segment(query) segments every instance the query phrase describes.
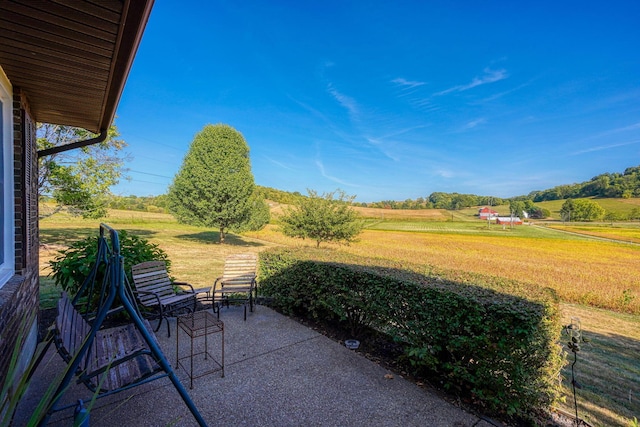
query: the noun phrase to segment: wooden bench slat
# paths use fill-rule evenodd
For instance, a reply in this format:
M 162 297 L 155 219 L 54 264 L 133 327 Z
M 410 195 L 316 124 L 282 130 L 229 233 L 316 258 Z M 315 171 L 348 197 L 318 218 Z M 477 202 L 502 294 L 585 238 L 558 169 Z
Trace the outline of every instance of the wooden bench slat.
M 124 326 L 100 331 L 95 339 L 96 347 L 91 363 L 91 367 L 93 371 L 109 367 L 109 364 L 147 349 L 147 344 L 135 325 L 131 324 Z M 110 366 L 105 379 L 102 375 L 97 375 L 93 381 L 95 386 L 99 386 L 104 390 L 112 390 L 120 388 L 157 371 L 160 367 L 150 355 L 143 354 L 123 362 Z M 147 329 L 151 332 L 150 325 L 146 322 Z
M 81 380 L 90 382 L 94 388 L 100 387 L 101 392 L 116 390 L 158 372 L 161 368 L 155 359 L 148 354 L 136 354 L 147 352 L 148 346 L 143 336 L 134 324 L 130 324 L 122 326 L 99 330 L 91 344 L 90 349 L 83 357 L 79 365 L 79 373 Z M 58 315 L 56 319 L 56 346 L 64 360 L 68 362 L 79 352 L 86 338 L 91 331 L 91 326 L 73 306 L 66 293 L 63 293 L 58 303 Z M 158 343 L 148 322 L 144 319 L 143 323 L 153 339 Z M 106 373 L 96 373 L 106 368 Z M 123 360 L 128 357 L 133 357 L 128 360 Z

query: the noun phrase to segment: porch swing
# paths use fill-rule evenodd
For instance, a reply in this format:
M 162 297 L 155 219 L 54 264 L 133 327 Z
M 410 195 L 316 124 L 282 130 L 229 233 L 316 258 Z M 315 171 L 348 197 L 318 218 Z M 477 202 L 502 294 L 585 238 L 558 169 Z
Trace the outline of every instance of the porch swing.
M 120 254 L 118 233 L 106 224 L 101 224 L 96 259 L 89 274 L 75 296 L 71 300 L 64 292 L 58 303 L 58 314 L 54 327 L 54 339 L 58 352 L 68 364 L 63 378 L 49 404 L 47 414 L 40 425 L 45 425 L 52 414 L 76 405 L 57 407 L 59 401 L 74 375 L 94 393 L 102 397 L 135 387 L 168 376 L 200 427 L 207 425 L 174 372 L 160 348 L 154 333 L 148 321 L 143 319 L 135 303 L 135 298 L 125 276 L 123 258 Z M 115 314 L 123 312 L 128 315 L 127 324 L 107 328 L 104 321 L 111 322 Z

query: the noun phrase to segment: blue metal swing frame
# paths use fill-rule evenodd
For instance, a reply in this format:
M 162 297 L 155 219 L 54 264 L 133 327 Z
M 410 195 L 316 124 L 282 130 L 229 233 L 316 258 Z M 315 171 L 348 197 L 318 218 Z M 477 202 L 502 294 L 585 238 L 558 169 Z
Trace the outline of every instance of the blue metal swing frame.
M 137 306 L 134 302 L 135 298 L 126 278 L 124 270 L 124 259 L 120 252 L 120 244 L 118 234 L 114 229 L 105 224 L 100 224 L 97 256 L 92 268 L 72 302 L 75 306 L 84 295 L 89 301 L 97 290 L 95 286 L 96 277 L 100 268 L 104 265 L 104 277 L 100 291 L 98 307 L 96 313 L 89 313 L 89 303 L 85 307 L 84 317 L 92 317 L 90 332 L 77 352 L 70 360 L 64 376 L 47 408 L 47 414 L 39 425 L 46 425 L 51 415 L 55 412 L 75 406 L 75 404 L 62 407 L 57 407 L 58 402 L 74 376 L 83 371 L 81 364 L 87 353 L 91 351 L 91 346 L 97 334 L 107 317 L 117 311 L 125 311 L 147 344 L 149 350 L 144 353 L 151 356 L 160 366 L 160 372 L 152 376 L 140 380 L 126 386 L 99 394 L 98 397 L 102 397 L 132 388 L 160 378 L 168 377 L 171 381 L 199 425 L 203 427 L 207 425 L 185 389 L 180 382 L 153 335 L 145 326 Z M 119 296 L 120 307 L 112 307 Z

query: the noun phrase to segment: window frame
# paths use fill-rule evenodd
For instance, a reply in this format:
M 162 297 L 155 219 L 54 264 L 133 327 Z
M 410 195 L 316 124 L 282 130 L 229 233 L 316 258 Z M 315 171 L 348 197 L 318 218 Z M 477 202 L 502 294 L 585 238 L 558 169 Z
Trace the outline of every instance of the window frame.
M 2 214 L 0 227 L 2 227 L 2 256 L 0 260 L 0 289 L 15 275 L 15 207 L 13 202 L 14 190 L 14 158 L 12 108 L 12 85 L 0 66 L 0 119 L 3 123 L 0 123 L 0 139 L 2 143 L 2 179 L 0 183 L 3 187 L 0 196 L 0 207 Z

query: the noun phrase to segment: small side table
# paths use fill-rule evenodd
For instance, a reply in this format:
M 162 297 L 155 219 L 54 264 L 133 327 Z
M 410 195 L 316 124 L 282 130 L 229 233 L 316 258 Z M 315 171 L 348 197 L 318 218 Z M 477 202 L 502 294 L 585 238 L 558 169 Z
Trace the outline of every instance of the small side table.
M 182 367 L 188 373 L 190 380 L 190 388 L 193 389 L 193 379 L 218 371 L 222 372 L 222 377 L 224 377 L 224 324 L 211 313 L 207 310 L 203 310 L 183 315 L 177 317 L 176 346 L 176 356 L 177 360 L 176 365 Z M 209 349 L 208 336 L 217 333 L 221 333 L 221 357 L 219 362 L 212 355 Z M 180 357 L 180 348 L 179 343 L 180 329 L 190 337 L 190 351 L 189 355 Z M 199 369 L 194 374 L 194 356 L 204 355 L 205 360 L 211 360 L 205 366 Z M 204 349 L 198 349 L 194 354 L 194 341 L 199 337 L 204 337 Z M 188 367 L 182 362 L 189 359 L 189 365 Z

